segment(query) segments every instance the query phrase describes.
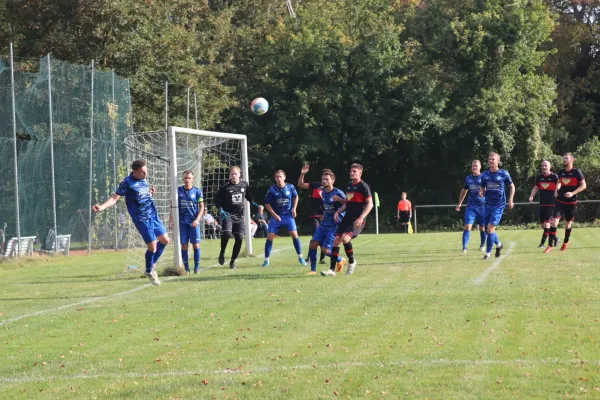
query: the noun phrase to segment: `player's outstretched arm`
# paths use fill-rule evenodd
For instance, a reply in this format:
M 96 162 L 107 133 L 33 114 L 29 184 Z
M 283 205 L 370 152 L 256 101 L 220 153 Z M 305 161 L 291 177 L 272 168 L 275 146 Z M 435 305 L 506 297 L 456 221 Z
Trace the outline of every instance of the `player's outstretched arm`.
M 121 196 L 115 193 L 107 200 L 104 203 L 100 204 L 96 204 L 92 207 L 92 211 L 97 212 L 99 212 L 111 207 L 115 204 L 117 203 Z
M 535 185 L 532 190 L 529 198 L 529 202 L 533 202 L 534 198 L 538 191 L 538 189 L 537 185 Z
M 309 170 L 309 165 L 304 165 L 301 170 L 301 172 L 300 176 L 298 180 L 298 188 L 303 189 L 308 189 L 310 188 L 310 184 L 303 181 L 306 174 Z
M 459 212 L 463 202 L 468 192 L 468 190 L 463 188 L 460 193 L 459 197 L 459 201 L 456 208 L 456 211 Z

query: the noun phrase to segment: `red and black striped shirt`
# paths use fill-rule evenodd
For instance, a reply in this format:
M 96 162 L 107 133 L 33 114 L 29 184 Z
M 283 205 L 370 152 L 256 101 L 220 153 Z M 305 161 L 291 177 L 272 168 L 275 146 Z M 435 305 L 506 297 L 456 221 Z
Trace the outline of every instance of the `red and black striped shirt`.
M 561 185 L 558 195 L 557 201 L 561 203 L 569 204 L 573 204 L 577 203 L 577 195 L 567 199 L 564 195 L 568 192 L 571 192 L 577 189 L 584 180 L 585 179 L 583 173 L 577 168 L 574 167 L 568 171 L 565 169 L 561 169 L 558 173 L 559 182 Z
M 556 190 L 557 184 L 559 179 L 557 175 L 553 173 L 547 175 L 539 174 L 536 178 L 536 185 L 538 189 L 539 193 L 539 206 L 554 206 L 556 201 L 554 194 Z
M 366 204 L 368 198 L 372 198 L 370 187 L 362 180 L 355 184 L 349 181 L 346 191 L 346 217 L 351 219 L 355 219 L 359 217 L 362 213 Z
M 310 193 L 311 199 L 310 198 L 311 210 L 311 218 L 322 217 L 323 215 L 323 205 L 322 196 L 323 188 L 320 182 L 311 182 L 309 186 Z

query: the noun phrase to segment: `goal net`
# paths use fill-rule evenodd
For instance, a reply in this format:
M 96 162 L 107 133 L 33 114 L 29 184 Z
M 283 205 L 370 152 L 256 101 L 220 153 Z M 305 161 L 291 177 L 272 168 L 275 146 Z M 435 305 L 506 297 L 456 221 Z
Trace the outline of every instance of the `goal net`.
M 242 171 L 242 179 L 248 181 L 247 145 L 246 136 L 233 134 L 206 131 L 175 127 L 169 127 L 167 131 L 156 131 L 130 134 L 125 140 L 128 164 L 137 159 L 144 159 L 147 163 L 149 185 L 157 190 L 153 196 L 160 217 L 168 231 L 171 242 L 158 262 L 157 269 L 172 266 L 181 267 L 179 228 L 177 201 L 177 188 L 183 184 L 183 172 L 190 169 L 194 175 L 194 186 L 203 190 L 205 211 L 211 215 L 203 218 L 200 225 L 202 240 L 213 240 L 220 239 L 221 234 L 219 218 L 214 199 L 218 190 L 229 178 L 229 167 L 238 165 Z M 123 235 L 126 239 L 128 251 L 127 268 L 142 268 L 144 264 L 144 255 L 147 247 L 127 215 L 127 228 Z M 250 208 L 246 201 L 245 211 L 246 227 L 246 252 L 252 255 L 252 244 L 250 234 Z M 172 215 L 172 224 L 168 224 Z

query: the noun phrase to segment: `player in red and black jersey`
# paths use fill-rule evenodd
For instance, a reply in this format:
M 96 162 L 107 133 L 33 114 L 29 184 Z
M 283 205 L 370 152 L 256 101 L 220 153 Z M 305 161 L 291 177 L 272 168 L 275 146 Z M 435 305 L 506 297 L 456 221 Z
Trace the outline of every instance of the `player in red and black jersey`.
M 352 275 L 357 264 L 354 258 L 351 240 L 359 235 L 365 224 L 365 219 L 373 207 L 373 201 L 370 188 L 361 178 L 363 169 L 362 165 L 354 163 L 350 169 L 350 181 L 346 189 L 346 200 L 334 197 L 334 201 L 344 202 L 344 205 L 335 213 L 334 218 L 338 221 L 342 212 L 346 213 L 340 222 L 337 229 L 336 236 L 331 253 L 331 262 L 329 270 L 320 272 L 325 276 L 335 276 L 336 261 L 339 254 L 340 244 L 344 244 L 345 251 L 348 257 L 348 263 L 347 275 Z
M 543 234 L 541 242 L 538 248 L 542 248 L 549 236 L 550 228 L 555 206 L 555 194 L 558 181 L 558 176 L 551 172 L 551 165 L 549 161 L 544 160 L 541 165 L 542 173 L 536 176 L 536 183 L 532 190 L 529 201 L 533 203 L 536 194 L 539 192 L 539 217 L 541 226 L 543 229 Z M 557 245 L 559 239 L 554 235 L 552 238 L 553 242 L 553 247 Z
M 300 176 L 298 180 L 298 188 L 310 190 L 310 201 L 311 213 L 310 218 L 312 226 L 312 237 L 318 228 L 323 217 L 323 208 L 322 193 L 324 189 L 321 182 L 314 182 L 308 183 L 304 182 L 304 176 L 308 173 L 310 168 L 309 165 L 303 165 Z M 325 255 L 321 250 L 320 257 L 320 263 L 324 264 Z M 323 173 L 327 171 L 332 172 L 328 169 L 324 169 Z M 307 256 L 306 262 L 310 261 Z
M 550 234 L 550 239 L 556 235 L 557 227 L 560 219 L 564 217 L 565 221 L 565 233 L 563 245 L 560 250 L 563 251 L 567 250 L 570 237 L 577 199 L 577 194 L 586 189 L 586 183 L 583 173 L 578 169 L 573 166 L 575 160 L 572 153 L 565 153 L 563 156 L 563 166 L 565 167 L 558 172 L 558 179 L 557 189 L 555 193 L 556 199 L 556 203 Z M 549 247 L 543 252 L 548 253 L 552 251 L 552 241 L 549 241 Z

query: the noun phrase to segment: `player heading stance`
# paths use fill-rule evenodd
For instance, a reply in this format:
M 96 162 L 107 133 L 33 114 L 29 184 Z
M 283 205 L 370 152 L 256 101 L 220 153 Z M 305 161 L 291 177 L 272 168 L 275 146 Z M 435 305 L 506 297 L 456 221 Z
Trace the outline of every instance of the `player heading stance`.
M 115 194 L 114 194 L 102 204 L 96 204 L 92 207 L 92 211 L 97 212 L 103 211 L 117 203 L 121 196 L 125 196 L 127 208 L 133 222 L 147 246 L 147 250 L 145 256 L 145 274 L 149 279 L 152 284 L 158 286 L 160 283 L 155 269 L 155 265 L 170 241 L 166 230 L 158 215 L 152 196 L 156 189 L 150 188 L 146 179 L 148 172 L 145 160 L 135 160 L 131 165 L 131 174 L 124 179 L 120 184 Z
M 345 203 L 334 215 L 335 221 L 340 221 L 337 228 L 335 240 L 332 249 L 331 254 L 330 269 L 326 271 L 322 271 L 320 275 L 327 276 L 335 276 L 337 260 L 339 255 L 340 246 L 343 242 L 349 264 L 346 275 L 352 275 L 357 264 L 354 258 L 353 249 L 351 242 L 352 239 L 358 236 L 364 227 L 366 217 L 373 207 L 373 202 L 371 192 L 369 186 L 361 180 L 363 169 L 362 165 L 355 163 L 350 168 L 350 181 L 346 189 L 346 199 Z M 345 216 L 341 217 L 343 212 L 346 212 Z M 337 197 L 335 201 L 341 201 Z
M 549 237 L 549 234 L 555 206 L 555 196 L 558 180 L 558 176 L 551 172 L 551 163 L 545 159 L 541 164 L 542 173 L 536 176 L 536 182 L 530 194 L 529 201 L 533 202 L 536 194 L 539 192 L 539 218 L 543 233 L 541 241 L 538 248 L 542 248 Z M 559 240 L 555 235 L 553 235 L 550 242 L 555 247 Z
M 239 255 L 243 241 L 245 231 L 244 210 L 244 198 L 256 207 L 258 205 L 252 201 L 251 189 L 248 182 L 240 180 L 241 170 L 236 166 L 230 167 L 229 181 L 220 187 L 215 198 L 215 203 L 222 221 L 221 249 L 218 258 L 219 265 L 224 265 L 225 261 L 225 250 L 232 235 L 235 239 L 229 266 L 232 269 L 236 269 L 235 261 Z
M 346 197 L 342 191 L 334 187 L 335 175 L 331 170 L 324 170 L 322 174 L 322 179 L 321 184 L 324 189 L 322 193 L 323 219 L 313 235 L 310 243 L 309 256 L 311 264 L 311 270 L 308 274 L 312 275 L 316 274 L 317 262 L 316 256 L 319 245 L 321 246 L 321 254 L 331 256 L 331 250 L 335 239 L 338 222 L 334 217 L 335 213 L 342 207 Z M 345 260 L 338 255 L 336 259 L 336 272 L 342 271 Z M 343 212 L 340 217 L 345 215 Z
M 310 197 L 311 214 L 309 218 L 310 218 L 312 229 L 312 235 L 314 236 L 316 231 L 319 227 L 324 215 L 322 195 L 324 188 L 321 182 L 314 182 L 308 183 L 304 182 L 304 176 L 308 173 L 310 168 L 309 165 L 303 165 L 300 176 L 298 180 L 298 188 L 310 190 L 311 199 Z M 320 262 L 324 264 L 324 259 L 325 255 L 323 251 L 320 252 Z M 321 173 L 330 172 L 332 171 L 326 169 Z M 309 261 L 308 256 L 305 261 Z
M 577 195 L 587 187 L 583 173 L 577 168 L 573 166 L 575 159 L 572 153 L 568 152 L 563 155 L 563 167 L 558 173 L 558 185 L 555 193 L 556 199 L 556 203 L 554 211 L 554 217 L 551 224 L 549 235 L 550 239 L 555 237 L 559 221 L 563 216 L 565 220 L 565 234 L 563 244 L 560 251 L 565 251 L 567 250 L 572 228 L 577 201 Z M 554 244 L 549 240 L 549 245 L 544 251 L 544 253 L 550 253 Z
M 494 244 L 496 244 L 496 249 L 495 256 L 500 257 L 503 246 L 498 237 L 495 231 L 501 220 L 503 212 L 507 204 L 510 210 L 515 206 L 513 200 L 515 191 L 515 187 L 509 174 L 506 170 L 499 169 L 500 155 L 493 152 L 488 155 L 488 161 L 489 169 L 482 174 L 481 181 L 481 190 L 480 195 L 485 197 L 485 204 L 484 223 L 487 227 L 487 244 L 486 253 L 483 259 L 489 259 Z M 506 200 L 505 188 L 508 184 L 510 188 L 508 203 Z
M 186 273 L 190 273 L 188 254 L 188 242 L 192 243 L 194 255 L 194 274 L 198 274 L 200 261 L 200 243 L 201 239 L 200 230 L 200 221 L 202 217 L 204 209 L 203 196 L 202 190 L 193 185 L 194 176 L 191 170 L 186 170 L 183 174 L 183 179 L 184 185 L 178 188 L 178 204 L 179 212 L 181 253 Z
M 295 220 L 298 201 L 298 195 L 295 187 L 291 184 L 285 182 L 286 176 L 285 171 L 279 170 L 274 173 L 274 177 L 276 184 L 271 187 L 268 191 L 265 198 L 265 207 L 271 216 L 268 226 L 268 233 L 267 240 L 265 244 L 265 258 L 262 267 L 268 267 L 270 263 L 270 256 L 275 236 L 278 235 L 281 226 L 285 227 L 288 231 L 291 237 L 298 256 L 298 261 L 303 265 L 307 265 L 302 255 L 301 243 L 297 231 Z
M 484 220 L 485 198 L 480 196 L 481 188 L 481 162 L 478 160 L 473 160 L 471 166 L 472 170 L 472 174 L 466 177 L 464 185 L 459 196 L 459 201 L 456 208 L 456 212 L 460 212 L 461 205 L 468 193 L 467 205 L 464 219 L 465 223 L 462 238 L 462 251 L 466 254 L 472 226 L 476 221 L 480 230 L 480 240 L 481 238 L 480 248 L 481 252 L 485 250 L 486 236 Z

